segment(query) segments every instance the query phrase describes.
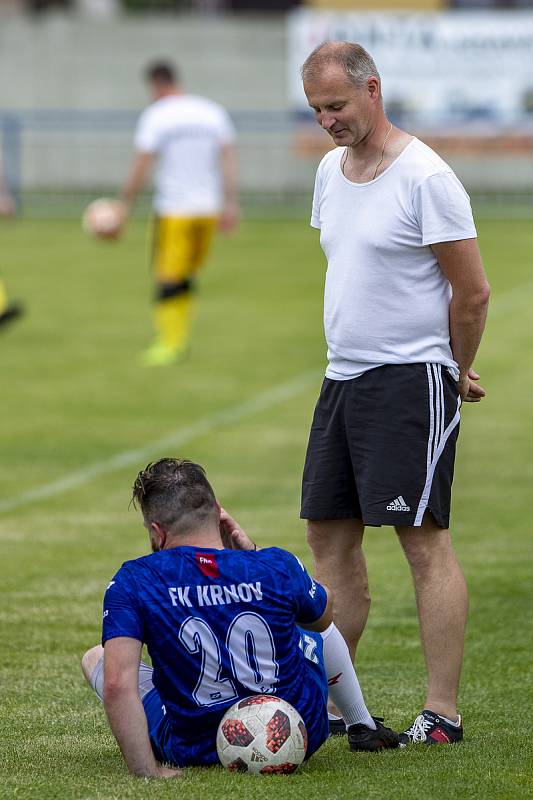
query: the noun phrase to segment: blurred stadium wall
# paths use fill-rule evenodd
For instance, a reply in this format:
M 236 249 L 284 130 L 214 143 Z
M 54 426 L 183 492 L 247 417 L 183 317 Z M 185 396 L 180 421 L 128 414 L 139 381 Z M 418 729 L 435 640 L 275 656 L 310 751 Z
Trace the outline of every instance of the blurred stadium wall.
M 317 161 L 330 143 L 312 120 L 299 96 L 298 67 L 308 51 L 323 38 L 353 38 L 369 48 L 383 72 L 385 101 L 394 120 L 432 145 L 453 165 L 472 193 L 533 203 L 533 10 L 497 11 L 497 18 L 484 11 L 439 14 L 444 4 L 438 0 L 383 0 L 368 13 L 362 0 L 310 0 L 307 6 L 280 13 L 293 2 L 263 3 L 263 13 L 242 13 L 235 3 L 212 0 L 182 3 L 189 11 L 174 13 L 179 3 L 145 0 L 152 14 L 124 14 L 118 0 L 68 0 L 37 16 L 16 12 L 30 5 L 22 0 L 5 0 L 0 7 L 0 72 L 5 77 L 0 90 L 0 133 L 4 170 L 13 189 L 22 199 L 26 214 L 77 214 L 89 196 L 116 191 L 123 179 L 132 153 L 132 138 L 136 117 L 147 101 L 141 75 L 144 65 L 153 58 L 169 57 L 180 66 L 187 89 L 222 102 L 232 114 L 238 130 L 241 181 L 245 206 L 278 206 L 281 201 L 299 210 L 308 206 Z M 514 83 L 514 105 L 501 101 Z M 419 86 L 420 69 L 424 71 L 425 87 Z M 418 98 L 408 92 L 418 84 Z M 501 20 L 512 21 L 508 31 Z M 156 6 L 168 11 L 155 15 Z

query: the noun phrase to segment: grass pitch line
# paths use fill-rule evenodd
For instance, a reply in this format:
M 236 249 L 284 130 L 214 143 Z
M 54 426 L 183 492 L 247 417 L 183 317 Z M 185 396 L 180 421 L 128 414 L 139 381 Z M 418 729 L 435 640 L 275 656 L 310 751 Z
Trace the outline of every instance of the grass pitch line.
M 233 424 L 294 397 L 301 393 L 317 379 L 318 369 L 301 374 L 291 381 L 259 394 L 245 402 L 205 417 L 198 421 L 175 431 L 162 438 L 137 449 L 125 451 L 101 462 L 97 462 L 58 480 L 0 502 L 0 514 L 55 496 L 60 495 L 85 484 L 96 478 L 139 463 L 169 447 L 179 447 L 217 428 Z M 533 289 L 533 281 L 518 285 L 496 296 L 491 302 L 489 312 L 489 320 L 516 310 L 517 306 L 530 302 L 530 293 Z
M 211 414 L 191 424 L 176 430 L 159 439 L 138 448 L 122 452 L 105 460 L 97 462 L 50 483 L 7 499 L 0 502 L 0 513 L 5 513 L 36 502 L 60 495 L 86 484 L 99 477 L 133 465 L 140 468 L 146 460 L 155 455 L 161 456 L 164 451 L 170 448 L 183 446 L 196 438 L 220 428 L 236 423 L 293 398 L 300 394 L 317 380 L 320 374 L 318 368 L 301 374 L 291 381 L 279 385 L 267 391 L 262 392 L 239 404 Z

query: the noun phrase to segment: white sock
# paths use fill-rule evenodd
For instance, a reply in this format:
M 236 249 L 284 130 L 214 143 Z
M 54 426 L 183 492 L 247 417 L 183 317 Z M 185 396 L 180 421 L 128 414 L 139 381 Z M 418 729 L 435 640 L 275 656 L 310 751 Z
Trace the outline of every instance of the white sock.
M 323 640 L 324 661 L 331 699 L 335 704 L 342 716 L 347 726 L 354 724 L 364 724 L 375 730 L 376 726 L 366 706 L 346 643 L 333 622 L 321 635 Z

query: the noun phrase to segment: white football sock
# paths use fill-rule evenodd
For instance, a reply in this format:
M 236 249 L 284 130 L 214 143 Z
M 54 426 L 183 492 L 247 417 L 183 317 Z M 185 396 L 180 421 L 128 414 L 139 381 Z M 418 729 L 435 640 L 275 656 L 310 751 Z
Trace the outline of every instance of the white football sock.
M 364 724 L 375 730 L 376 726 L 366 706 L 346 643 L 336 626 L 332 623 L 321 635 L 323 640 L 324 661 L 331 699 L 335 704 L 342 716 L 347 726 L 354 724 Z

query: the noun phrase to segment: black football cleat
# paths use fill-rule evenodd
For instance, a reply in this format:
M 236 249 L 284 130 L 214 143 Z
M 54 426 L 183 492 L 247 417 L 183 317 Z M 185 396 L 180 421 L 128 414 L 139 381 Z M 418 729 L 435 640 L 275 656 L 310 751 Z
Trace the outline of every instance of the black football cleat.
M 427 745 L 440 744 L 451 744 L 459 742 L 463 739 L 463 729 L 460 714 L 458 718 L 458 724 L 454 725 L 426 708 L 415 720 L 411 727 L 400 734 L 400 746 L 404 747 L 410 744 L 422 743 Z
M 2 313 L 0 313 L 0 326 L 3 326 L 13 321 L 19 317 L 24 313 L 23 309 L 20 305 L 16 304 L 11 304 L 6 307 Z
M 344 721 L 341 716 L 340 718 L 329 718 L 329 737 L 342 736 L 347 734 L 346 726 Z
M 349 747 L 351 751 L 377 752 L 384 749 L 395 748 L 399 747 L 400 743 L 400 736 L 393 730 L 384 726 L 382 718 L 372 717 L 377 726 L 375 730 L 363 724 L 354 724 L 347 727 L 347 731 Z

